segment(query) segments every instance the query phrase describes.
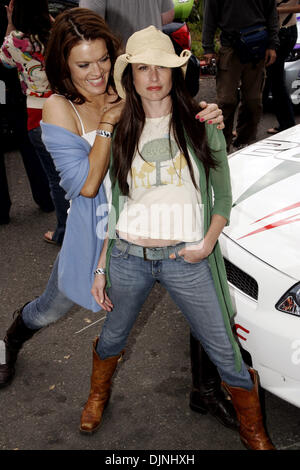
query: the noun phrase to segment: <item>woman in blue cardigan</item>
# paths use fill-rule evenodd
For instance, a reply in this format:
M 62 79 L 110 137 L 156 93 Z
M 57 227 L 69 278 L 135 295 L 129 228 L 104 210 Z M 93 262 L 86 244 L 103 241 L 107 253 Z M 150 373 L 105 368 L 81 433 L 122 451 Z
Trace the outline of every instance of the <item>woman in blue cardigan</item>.
M 108 166 L 111 143 L 111 132 L 118 121 L 123 104 L 116 91 L 112 74 L 119 47 L 119 43 L 99 16 L 90 10 L 77 8 L 66 11 L 56 18 L 49 41 L 46 57 L 46 72 L 54 94 L 46 101 L 41 124 L 44 142 L 53 159 L 60 174 L 61 186 L 65 189 L 67 198 L 71 203 L 63 246 L 54 264 L 53 270 L 45 290 L 41 296 L 25 305 L 15 312 L 15 318 L 5 337 L 6 363 L 0 365 L 0 386 L 7 385 L 13 379 L 18 352 L 24 343 L 43 327 L 55 322 L 69 311 L 74 302 L 93 311 L 99 311 L 101 308 L 92 295 L 91 290 L 105 232 L 107 205 L 111 197 L 110 179 L 106 174 Z M 234 423 L 230 403 L 223 395 L 214 399 L 214 407 L 220 407 L 222 418 L 226 423 Z M 222 126 L 222 117 L 216 105 L 209 105 L 197 117 L 202 120 L 214 121 Z M 216 396 L 220 389 L 218 384 L 210 394 L 210 399 Z M 202 408 L 206 409 L 207 403 L 203 401 Z

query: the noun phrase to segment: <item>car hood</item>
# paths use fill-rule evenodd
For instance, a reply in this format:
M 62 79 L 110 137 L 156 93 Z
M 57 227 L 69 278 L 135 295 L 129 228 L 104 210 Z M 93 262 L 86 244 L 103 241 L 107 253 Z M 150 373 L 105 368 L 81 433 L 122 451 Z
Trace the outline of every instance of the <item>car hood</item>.
M 233 197 L 233 205 L 230 223 L 224 230 L 225 234 L 242 247 L 260 259 L 297 280 L 300 280 L 300 125 L 299 125 L 266 139 L 256 143 L 230 155 L 229 160 L 231 174 Z

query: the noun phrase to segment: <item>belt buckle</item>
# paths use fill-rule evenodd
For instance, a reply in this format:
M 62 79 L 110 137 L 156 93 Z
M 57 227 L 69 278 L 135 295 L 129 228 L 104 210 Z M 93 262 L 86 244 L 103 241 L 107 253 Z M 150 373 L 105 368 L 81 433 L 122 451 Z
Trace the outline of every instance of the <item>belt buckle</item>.
M 146 253 L 146 249 L 148 248 L 144 247 L 143 248 L 143 257 L 145 261 L 152 261 L 148 259 Z

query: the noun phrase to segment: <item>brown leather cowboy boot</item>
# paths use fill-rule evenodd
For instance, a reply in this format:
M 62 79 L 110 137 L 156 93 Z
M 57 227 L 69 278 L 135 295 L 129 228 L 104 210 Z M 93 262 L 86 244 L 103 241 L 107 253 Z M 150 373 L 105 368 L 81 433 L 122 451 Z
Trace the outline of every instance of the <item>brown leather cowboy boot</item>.
M 222 384 L 231 396 L 237 415 L 240 425 L 240 437 L 243 444 L 250 450 L 276 450 L 266 433 L 263 422 L 258 392 L 258 373 L 252 369 L 248 369 L 254 384 L 253 388 L 249 391 L 243 388 L 236 387 L 232 387 L 222 381 Z
M 190 408 L 194 411 L 203 414 L 209 413 L 223 425 L 236 431 L 239 429 L 239 425 L 234 407 L 230 398 L 227 399 L 224 392 L 221 387 L 221 380 L 217 369 L 208 356 L 199 341 L 190 334 L 190 353 L 193 388 L 190 394 Z
M 91 387 L 87 403 L 86 403 L 83 411 L 81 417 L 80 431 L 84 433 L 92 433 L 96 431 L 100 425 L 104 409 L 108 402 L 110 397 L 110 393 L 112 377 L 119 361 L 123 354 L 123 351 L 121 354 L 102 360 L 96 352 L 97 339 L 93 344 L 93 366 L 91 380 Z
M 0 365 L 0 387 L 3 387 L 9 384 L 12 380 L 14 376 L 15 372 L 15 365 L 17 358 L 18 354 L 24 343 L 30 339 L 38 330 L 33 330 L 28 328 L 23 321 L 22 317 L 22 313 L 23 309 L 27 303 L 23 307 L 15 311 L 13 315 L 15 318 L 13 322 L 7 331 L 4 339 L 5 349 L 5 363 Z

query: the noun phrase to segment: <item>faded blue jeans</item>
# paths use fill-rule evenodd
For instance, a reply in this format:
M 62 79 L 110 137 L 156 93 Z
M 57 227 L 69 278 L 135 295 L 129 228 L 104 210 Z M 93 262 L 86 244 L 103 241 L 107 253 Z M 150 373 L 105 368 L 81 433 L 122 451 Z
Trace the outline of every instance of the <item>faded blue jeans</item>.
M 221 377 L 228 385 L 252 389 L 253 384 L 243 360 L 240 372 L 236 372 L 234 352 L 227 333 L 207 258 L 197 263 L 189 263 L 179 256 L 175 259 L 166 259 L 159 261 L 146 261 L 142 258 L 128 254 L 128 246 L 121 250 L 114 245 L 111 255 L 110 270 L 111 287 L 106 291 L 114 306 L 112 311 L 108 312 L 97 345 L 97 352 L 101 359 L 117 355 L 124 349 L 130 332 L 145 301 L 156 281 L 160 282 L 164 286 L 180 309 L 188 322 L 193 336 L 199 340 L 212 361 L 217 367 Z
M 55 262 L 49 279 L 46 288 L 41 296 L 26 305 L 23 309 L 22 314 L 22 318 L 26 326 L 31 329 L 36 330 L 55 322 L 66 314 L 70 309 L 75 304 L 58 289 L 58 267 L 59 255 L 58 255 Z

